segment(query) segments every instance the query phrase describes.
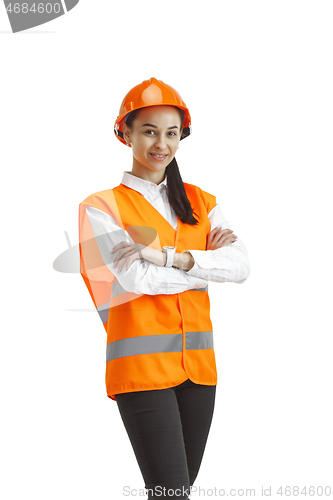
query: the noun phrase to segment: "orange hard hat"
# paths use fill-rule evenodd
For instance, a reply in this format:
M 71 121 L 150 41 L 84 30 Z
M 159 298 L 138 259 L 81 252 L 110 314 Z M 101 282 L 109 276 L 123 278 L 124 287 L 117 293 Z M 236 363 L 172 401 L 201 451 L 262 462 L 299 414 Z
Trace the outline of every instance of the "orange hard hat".
M 161 81 L 153 77 L 148 80 L 143 81 L 142 83 L 132 88 L 125 96 L 120 106 L 119 115 L 116 120 L 114 127 L 115 136 L 126 146 L 126 142 L 123 137 L 122 122 L 123 118 L 131 112 L 138 109 L 150 106 L 163 105 L 171 105 L 184 110 L 184 116 L 183 129 L 181 139 L 183 139 L 191 134 L 191 117 L 188 109 L 186 105 L 183 101 L 180 95 L 175 89 Z

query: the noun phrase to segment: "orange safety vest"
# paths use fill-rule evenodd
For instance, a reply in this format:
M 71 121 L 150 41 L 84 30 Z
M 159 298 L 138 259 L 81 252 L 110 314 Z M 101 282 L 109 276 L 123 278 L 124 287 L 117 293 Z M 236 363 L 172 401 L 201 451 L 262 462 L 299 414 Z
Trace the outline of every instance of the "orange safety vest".
M 216 205 L 216 197 L 191 184 L 184 183 L 185 190 L 199 223 L 195 225 L 184 224 L 177 216 L 177 232 L 166 220 L 140 193 L 122 184 L 112 189 L 101 191 L 88 196 L 79 206 L 79 229 L 80 271 L 107 333 L 105 382 L 108 397 L 115 401 L 115 394 L 138 391 L 168 388 L 178 385 L 189 378 L 195 383 L 207 385 L 217 385 L 216 361 L 213 346 L 213 336 L 208 288 L 194 289 L 176 294 L 142 295 L 126 291 L 103 261 L 85 209 L 86 204 L 108 213 L 115 219 L 120 228 L 125 229 L 134 241 L 161 251 L 163 246 L 175 246 L 178 253 L 187 250 L 206 250 L 206 243 L 210 228 L 208 214 Z

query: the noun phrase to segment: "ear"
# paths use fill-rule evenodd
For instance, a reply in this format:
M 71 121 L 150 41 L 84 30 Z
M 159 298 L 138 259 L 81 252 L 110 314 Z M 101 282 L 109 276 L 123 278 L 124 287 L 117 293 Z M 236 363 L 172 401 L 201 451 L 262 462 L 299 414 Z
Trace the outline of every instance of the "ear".
M 129 128 L 124 121 L 123 128 L 123 137 L 127 144 L 130 144 L 131 140 L 130 138 L 131 132 Z

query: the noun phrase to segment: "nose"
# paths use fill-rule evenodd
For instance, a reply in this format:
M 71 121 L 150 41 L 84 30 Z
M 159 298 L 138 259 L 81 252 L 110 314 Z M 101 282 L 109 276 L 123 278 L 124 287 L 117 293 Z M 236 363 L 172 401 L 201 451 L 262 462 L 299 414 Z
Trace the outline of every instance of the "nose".
M 166 141 L 162 134 L 159 136 L 157 136 L 155 143 L 155 148 L 161 151 L 163 151 L 166 147 Z

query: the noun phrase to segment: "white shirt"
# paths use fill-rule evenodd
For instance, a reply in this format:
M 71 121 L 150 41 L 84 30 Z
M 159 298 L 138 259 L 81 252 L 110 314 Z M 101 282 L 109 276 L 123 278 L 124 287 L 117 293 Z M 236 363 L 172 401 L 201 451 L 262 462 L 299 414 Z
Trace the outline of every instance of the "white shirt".
M 236 241 L 227 246 L 214 250 L 187 250 L 193 257 L 196 262 L 188 272 L 177 268 L 158 266 L 142 258 L 134 260 L 127 271 L 124 265 L 120 273 L 110 262 L 110 255 L 114 246 L 122 241 L 134 242 L 127 232 L 118 226 L 116 220 L 108 214 L 94 207 L 86 206 L 86 210 L 92 229 L 95 238 L 103 234 L 108 236 L 96 240 L 103 260 L 124 289 L 130 292 L 152 295 L 161 294 L 176 294 L 191 289 L 207 287 L 209 281 L 243 283 L 248 277 L 250 273 L 250 266 L 247 251 L 243 243 L 238 236 Z M 160 185 L 135 176 L 124 170 L 121 183 L 130 188 L 142 194 L 149 203 L 177 230 L 177 216 L 170 204 L 166 193 L 167 175 Z M 208 214 L 212 230 L 218 226 L 222 229 L 230 228 L 229 222 L 225 218 L 218 203 Z M 114 237 L 110 234 L 114 231 Z

